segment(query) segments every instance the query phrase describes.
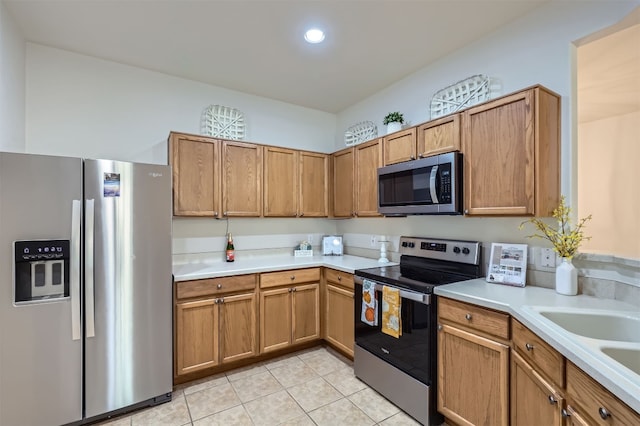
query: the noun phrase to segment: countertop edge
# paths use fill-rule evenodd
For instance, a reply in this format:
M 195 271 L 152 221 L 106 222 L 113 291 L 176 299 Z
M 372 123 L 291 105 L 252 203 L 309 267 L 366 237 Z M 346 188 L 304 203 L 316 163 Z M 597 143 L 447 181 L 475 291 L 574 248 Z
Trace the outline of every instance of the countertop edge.
M 598 301 L 607 306 L 603 309 L 617 309 L 637 312 L 637 308 L 620 301 L 598 299 L 594 297 L 584 295 L 572 296 L 559 296 L 554 290 L 538 287 L 517 288 L 488 283 L 483 278 L 435 287 L 435 294 L 441 296 L 497 310 L 511 315 L 538 335 L 566 358 L 584 371 L 631 408 L 640 413 L 640 382 L 635 382 L 615 368 L 616 361 L 607 361 L 606 355 L 598 353 L 589 342 L 594 341 L 568 332 L 547 320 L 541 319 L 539 314 L 526 306 L 541 305 L 540 300 L 547 297 L 549 306 L 575 306 L 582 304 L 598 309 Z M 528 303 L 527 293 L 532 293 L 532 300 Z

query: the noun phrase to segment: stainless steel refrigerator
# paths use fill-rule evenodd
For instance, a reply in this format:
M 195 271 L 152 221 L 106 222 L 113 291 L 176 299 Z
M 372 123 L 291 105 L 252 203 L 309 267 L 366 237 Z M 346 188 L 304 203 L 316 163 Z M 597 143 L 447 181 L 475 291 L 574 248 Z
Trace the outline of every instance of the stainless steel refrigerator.
M 0 425 L 54 425 L 84 422 L 105 414 L 171 400 L 172 379 L 171 170 L 169 166 L 0 152 Z

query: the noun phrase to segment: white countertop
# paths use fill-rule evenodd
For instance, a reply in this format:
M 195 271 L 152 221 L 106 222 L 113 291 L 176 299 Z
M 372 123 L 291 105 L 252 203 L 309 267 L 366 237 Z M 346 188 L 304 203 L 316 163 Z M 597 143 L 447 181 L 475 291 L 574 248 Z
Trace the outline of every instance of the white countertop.
M 260 256 L 238 256 L 234 262 L 216 261 L 179 264 L 174 264 L 173 271 L 175 281 L 181 281 L 220 277 L 234 275 L 316 267 L 327 267 L 349 273 L 353 273 L 356 269 L 360 269 L 397 264 L 392 262 L 388 263 L 380 263 L 374 259 L 348 255 L 338 256 L 325 256 L 317 255 L 310 257 L 295 257 L 291 255 L 262 255 Z
M 640 311 L 636 306 L 616 300 L 602 299 L 584 295 L 570 296 L 561 295 L 550 289 L 532 286 L 521 288 L 489 283 L 483 278 L 435 287 L 435 294 L 509 313 L 543 339 L 568 359 L 590 375 L 616 396 L 638 412 L 640 412 L 640 375 L 614 361 L 599 350 L 600 346 L 617 347 L 640 347 L 640 344 L 599 340 L 583 337 L 567 331 L 541 315 L 535 308 L 543 306 L 552 308 L 602 310 L 614 311 L 618 313 L 624 312 L 636 317 L 640 315 Z

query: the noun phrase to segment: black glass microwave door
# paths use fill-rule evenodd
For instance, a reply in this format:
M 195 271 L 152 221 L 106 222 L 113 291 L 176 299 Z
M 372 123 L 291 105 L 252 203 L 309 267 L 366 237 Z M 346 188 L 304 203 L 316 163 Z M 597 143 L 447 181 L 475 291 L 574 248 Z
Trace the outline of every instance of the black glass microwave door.
M 432 204 L 430 189 L 430 182 L 431 166 L 411 170 L 396 172 L 380 176 L 379 181 L 379 194 L 381 206 L 392 206 L 412 204 Z
M 426 305 L 406 299 L 401 300 L 402 335 L 399 339 L 381 332 L 382 307 L 382 293 L 377 290 L 378 304 L 378 326 L 373 327 L 361 321 L 362 297 L 355 297 L 355 338 L 358 345 L 422 382 L 430 385 L 429 370 L 431 356 L 429 352 L 430 343 L 429 326 L 430 305 Z M 356 295 L 360 295 L 362 291 L 362 285 L 356 285 Z

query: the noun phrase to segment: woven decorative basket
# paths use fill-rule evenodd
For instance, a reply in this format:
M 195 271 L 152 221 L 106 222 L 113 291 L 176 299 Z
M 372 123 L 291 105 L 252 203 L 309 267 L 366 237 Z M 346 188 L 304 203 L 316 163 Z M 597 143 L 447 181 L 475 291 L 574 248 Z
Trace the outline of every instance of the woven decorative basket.
M 245 136 L 245 125 L 244 114 L 237 109 L 220 105 L 211 105 L 203 111 L 201 126 L 201 133 L 205 135 L 236 140 L 242 140 Z
M 432 120 L 433 119 L 455 112 L 490 99 L 491 92 L 490 81 L 489 77 L 482 75 L 475 75 L 445 88 L 435 93 L 431 101 L 430 110 Z
M 348 128 L 345 132 L 345 145 L 350 146 L 358 144 L 362 142 L 376 138 L 378 136 L 377 127 L 373 122 L 369 121 L 364 121 L 356 124 Z

